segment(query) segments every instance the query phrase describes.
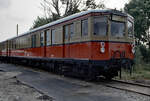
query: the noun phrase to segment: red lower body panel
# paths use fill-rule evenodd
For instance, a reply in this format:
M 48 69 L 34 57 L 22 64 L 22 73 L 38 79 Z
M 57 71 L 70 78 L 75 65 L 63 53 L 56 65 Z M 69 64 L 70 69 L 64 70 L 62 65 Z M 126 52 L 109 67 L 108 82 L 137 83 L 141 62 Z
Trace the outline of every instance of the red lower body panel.
M 36 57 L 40 57 L 57 58 L 67 58 L 76 59 L 93 60 L 108 60 L 112 58 L 120 58 L 121 54 L 124 53 L 124 58 L 133 59 L 134 57 L 134 55 L 131 50 L 133 49 L 129 43 L 119 43 L 105 42 L 104 49 L 105 47 L 105 51 L 103 54 L 100 50 L 102 46 L 101 47 L 101 42 L 85 42 L 83 43 L 77 43 L 62 45 L 49 46 L 45 47 L 31 48 L 26 49 L 14 50 L 7 52 L 1 52 L 0 54 L 4 56 L 9 54 L 9 56 L 21 56 Z

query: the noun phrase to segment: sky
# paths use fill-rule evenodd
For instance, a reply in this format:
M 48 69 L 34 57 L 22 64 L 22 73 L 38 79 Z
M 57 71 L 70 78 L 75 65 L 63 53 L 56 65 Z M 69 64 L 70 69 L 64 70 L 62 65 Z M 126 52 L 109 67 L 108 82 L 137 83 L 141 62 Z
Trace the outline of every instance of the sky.
M 16 26 L 18 23 L 19 27 L 19 34 L 21 34 L 28 31 L 31 27 L 33 23 L 33 22 L 37 17 L 38 16 L 42 16 L 42 9 L 40 5 L 40 4 L 42 0 L 0 0 L 0 41 L 3 41 L 9 38 L 16 36 Z M 129 0 L 104 0 L 107 8 L 115 8 L 119 10 L 119 9 L 123 8 L 125 3 L 128 3 Z

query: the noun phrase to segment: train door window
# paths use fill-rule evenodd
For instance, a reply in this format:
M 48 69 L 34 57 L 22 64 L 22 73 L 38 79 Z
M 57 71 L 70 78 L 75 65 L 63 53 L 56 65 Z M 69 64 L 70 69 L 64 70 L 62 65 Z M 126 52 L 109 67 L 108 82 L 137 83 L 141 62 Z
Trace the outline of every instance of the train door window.
M 82 36 L 87 36 L 88 34 L 88 19 L 84 19 L 86 20 L 82 20 Z
M 14 48 L 14 41 L 12 39 L 12 51 Z
M 17 40 L 15 38 L 15 44 L 14 48 L 17 49 Z
M 75 35 L 74 30 L 74 24 L 70 24 L 70 36 L 73 37 Z
M 107 18 L 105 17 L 95 17 L 94 20 L 94 35 L 105 36 L 106 36 L 107 32 Z
M 55 42 L 55 34 L 56 30 L 55 29 L 51 30 L 52 35 L 51 33 L 52 37 L 51 36 L 52 39 L 52 44 L 56 43 Z
M 36 35 L 32 35 L 32 48 L 35 48 L 36 46 Z
M 128 28 L 128 36 L 129 38 L 133 38 L 133 23 L 130 21 L 129 20 L 127 24 Z
M 34 36 L 33 34 L 31 38 L 33 39 L 31 39 L 32 41 L 32 49 L 34 46 Z
M 65 38 L 66 40 L 69 36 L 69 26 L 67 25 L 65 26 L 64 27 Z
M 40 46 L 44 46 L 44 32 L 41 32 L 40 37 Z
M 46 43 L 48 47 L 51 43 L 51 39 L 50 30 L 47 30 L 46 33 Z

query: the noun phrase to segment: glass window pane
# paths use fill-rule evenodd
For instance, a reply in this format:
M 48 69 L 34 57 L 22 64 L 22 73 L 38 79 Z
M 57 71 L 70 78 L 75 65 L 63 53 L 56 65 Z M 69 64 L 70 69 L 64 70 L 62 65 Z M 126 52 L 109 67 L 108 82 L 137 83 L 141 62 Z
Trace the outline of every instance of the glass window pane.
M 125 23 L 121 22 L 117 22 L 113 21 L 111 23 L 111 35 L 115 37 L 121 37 L 125 36 Z
M 55 30 L 53 28 L 52 33 L 52 44 L 56 43 L 55 42 Z
M 74 30 L 74 24 L 71 24 L 70 27 L 70 36 L 73 37 L 75 35 Z
M 95 17 L 94 20 L 94 35 L 106 36 L 107 30 L 107 18 L 103 17 L 105 18 L 98 17 Z
M 84 36 L 88 35 L 88 19 L 84 20 L 82 22 L 82 36 Z
M 32 35 L 32 46 L 33 48 L 36 47 L 36 35 Z
M 40 45 L 43 46 L 44 46 L 44 32 L 41 32 L 40 39 Z
M 32 47 L 34 47 L 34 36 L 32 34 Z
M 66 25 L 64 30 L 65 32 L 65 38 L 67 39 L 69 36 L 69 27 L 70 26 Z
M 130 21 L 129 20 L 127 24 L 128 28 L 128 37 L 133 38 L 133 23 Z
M 48 47 L 50 44 L 50 40 L 51 42 L 50 37 L 51 39 L 50 34 L 50 30 L 47 30 L 46 33 L 46 40 L 47 42 L 46 43 Z

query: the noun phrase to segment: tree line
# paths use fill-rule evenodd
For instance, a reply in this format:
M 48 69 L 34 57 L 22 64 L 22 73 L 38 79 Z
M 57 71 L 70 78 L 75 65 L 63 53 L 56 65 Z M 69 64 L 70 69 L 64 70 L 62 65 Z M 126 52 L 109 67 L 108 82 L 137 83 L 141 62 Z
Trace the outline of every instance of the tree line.
M 42 0 L 41 5 L 42 8 L 44 13 L 44 16 L 40 17 L 38 16 L 36 20 L 35 20 L 31 29 L 33 29 L 46 24 L 61 18 L 74 14 L 79 12 L 88 10 L 89 9 L 104 9 L 105 7 L 105 6 L 102 0 L 99 0 L 99 2 L 96 2 L 96 0 Z
M 126 12 L 133 16 L 135 21 L 135 35 L 137 50 L 137 52 L 140 52 L 142 60 L 147 63 L 148 62 L 150 62 L 150 0 L 129 0 L 131 1 L 127 4 L 126 4 L 124 8 L 125 12 Z

